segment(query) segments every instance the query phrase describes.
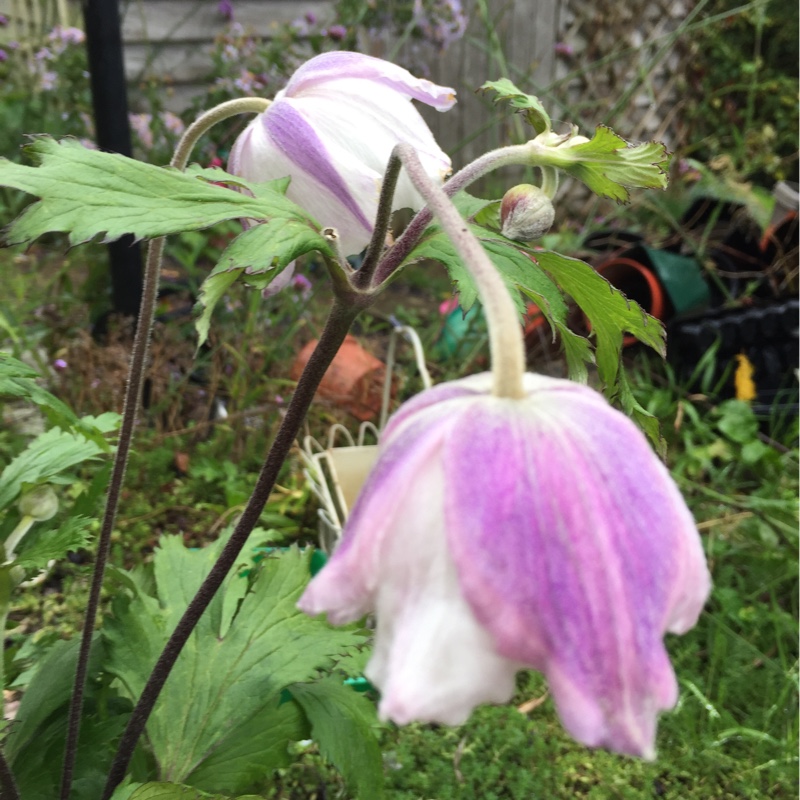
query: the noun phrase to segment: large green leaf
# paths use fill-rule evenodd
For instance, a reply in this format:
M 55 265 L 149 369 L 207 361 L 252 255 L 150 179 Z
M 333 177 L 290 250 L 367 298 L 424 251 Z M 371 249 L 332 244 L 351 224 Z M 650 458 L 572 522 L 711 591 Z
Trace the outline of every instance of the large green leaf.
M 336 766 L 350 787 L 364 800 L 380 800 L 383 796 L 383 769 L 381 752 L 375 733 L 377 722 L 374 705 L 336 678 L 330 678 L 316 683 L 294 684 L 289 687 L 289 691 L 305 713 L 311 724 L 311 735 L 318 745 L 322 755 Z
M 317 251 L 331 258 L 336 258 L 327 241 L 306 220 L 282 219 L 273 220 L 253 227 L 240 234 L 223 252 L 217 265 L 203 283 L 198 304 L 202 312 L 196 324 L 200 345 L 206 340 L 213 309 L 228 289 L 238 278 L 243 277 L 250 284 L 263 289 L 291 262 L 298 257 L 312 251 Z
M 23 800 L 57 797 L 66 736 L 68 706 L 73 684 L 79 642 L 77 637 L 71 640 L 56 642 L 38 664 L 23 696 L 4 748 L 17 780 Z M 115 696 L 100 678 L 104 651 L 99 636 L 95 636 L 89 665 L 85 713 L 82 721 L 72 797 L 76 800 L 94 800 L 101 794 L 113 753 L 113 743 L 121 732 L 129 716 L 130 703 Z
M 172 783 L 150 782 L 129 790 L 125 789 L 113 795 L 112 800 L 230 800 L 229 795 L 210 794 L 188 786 Z M 234 800 L 261 800 L 256 795 L 241 795 Z
M 585 262 L 511 241 L 495 230 L 496 204 L 460 193 L 454 201 L 481 243 L 506 284 L 519 312 L 525 311 L 519 291 L 535 302 L 552 327 L 560 335 L 571 378 L 581 381 L 586 379 L 586 364 L 596 362 L 599 374 L 609 395 L 616 396 L 621 389 L 617 379 L 624 333 L 630 333 L 663 356 L 665 351 L 663 326 L 658 320 L 646 314 L 637 303 L 628 299 Z M 437 224 L 433 224 L 426 231 L 420 242 L 409 255 L 408 263 L 425 258 L 435 260 L 443 264 L 457 287 L 462 308 L 467 311 L 478 297 L 475 284 L 450 240 Z M 567 325 L 567 307 L 563 294 L 569 295 L 585 314 L 591 325 L 596 344 L 594 354 L 587 340 L 570 330 Z M 629 403 L 631 413 L 635 408 Z
M 242 218 L 261 220 L 277 217 L 308 220 L 307 215 L 284 196 L 286 180 L 261 185 L 256 192 L 246 181 L 233 178 L 220 170 L 191 170 L 186 172 L 150 165 L 116 154 L 88 149 L 75 140 L 56 141 L 48 137 L 38 137 L 24 149 L 36 166 L 22 165 L 0 158 L 0 184 L 42 198 L 26 208 L 22 215 L 6 229 L 6 244 L 27 243 L 48 232 L 65 232 L 73 245 L 99 237 L 104 241 L 112 241 L 126 234 L 132 234 L 137 238 L 151 238 L 178 232 L 206 228 L 224 220 Z M 250 189 L 255 196 L 218 185 L 227 182 Z
M 596 362 L 601 381 L 610 389 L 616 385 L 624 332 L 628 332 L 657 351 L 660 355 L 665 356 L 665 331 L 660 321 L 645 313 L 639 305 L 626 297 L 585 262 L 548 251 L 528 250 L 529 254 L 551 275 L 562 289 L 571 296 L 588 318 L 596 341 Z
M 232 574 L 218 593 L 176 663 L 147 726 L 147 738 L 157 761 L 159 779 L 192 785 L 202 790 L 233 793 L 246 791 L 276 768 L 289 763 L 287 743 L 307 736 L 307 721 L 293 702 L 280 704 L 281 691 L 289 684 L 308 679 L 366 640 L 363 633 L 350 629 L 333 629 L 322 621 L 310 619 L 297 610 L 296 603 L 309 578 L 309 557 L 295 550 L 265 560 L 248 592 L 245 579 Z M 197 551 L 186 550 L 179 537 L 164 537 L 153 558 L 157 598 L 146 595 L 136 581 L 129 584 L 134 596 L 116 597 L 113 619 L 104 628 L 110 651 L 108 670 L 119 677 L 127 696 L 137 697 L 177 618 L 207 572 L 222 543 Z
M 454 200 L 459 210 L 467 218 L 472 232 L 476 235 L 503 279 L 521 316 L 527 311 L 520 292 L 535 303 L 547 319 L 553 331 L 560 335 L 570 375 L 575 380 L 584 382 L 587 376 L 586 365 L 594 360 L 588 341 L 570 330 L 567 325 L 568 309 L 561 290 L 551 276 L 519 244 L 504 237 L 500 232 L 475 221 L 492 224 L 496 203 L 478 199 L 461 192 Z M 438 224 L 432 224 L 426 231 L 420 242 L 409 255 L 408 263 L 423 259 L 433 259 L 445 267 L 459 294 L 459 302 L 465 312 L 471 308 L 477 298 L 477 289 L 470 274 L 449 238 Z

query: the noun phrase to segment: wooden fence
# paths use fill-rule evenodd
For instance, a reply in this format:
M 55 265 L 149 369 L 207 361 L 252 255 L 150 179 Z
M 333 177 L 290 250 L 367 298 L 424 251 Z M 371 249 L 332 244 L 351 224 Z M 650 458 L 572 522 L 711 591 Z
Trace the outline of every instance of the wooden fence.
M 679 132 L 675 124 L 680 110 L 685 56 L 680 35 L 697 10 L 697 0 L 514 0 L 463 0 L 470 22 L 463 38 L 441 53 L 432 45 L 399 46 L 397 40 L 378 35 L 361 37 L 360 50 L 383 58 L 394 53 L 401 64 L 426 64 L 431 80 L 456 88 L 460 103 L 445 115 L 424 108 L 423 112 L 438 139 L 459 165 L 488 149 L 522 136 L 522 129 L 493 108 L 490 99 L 474 92 L 484 81 L 507 75 L 526 91 L 540 95 L 555 118 L 590 128 L 600 121 L 612 124 L 630 138 L 660 138 L 675 146 Z M 123 0 L 126 71 L 133 88 L 145 77 L 164 79 L 169 86 L 168 105 L 177 111 L 202 90 L 211 68 L 211 43 L 227 24 L 215 0 Z M 278 27 L 312 12 L 321 21 L 334 21 L 332 0 L 233 0 L 236 21 L 259 36 L 270 37 Z M 10 16 L 9 30 L 20 37 L 80 18 L 77 0 L 0 0 L 0 12 Z

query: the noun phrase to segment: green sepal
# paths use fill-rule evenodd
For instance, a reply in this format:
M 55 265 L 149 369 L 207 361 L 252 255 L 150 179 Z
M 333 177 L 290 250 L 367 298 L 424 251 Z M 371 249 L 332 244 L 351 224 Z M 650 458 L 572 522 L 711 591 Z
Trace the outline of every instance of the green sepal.
M 558 168 L 587 185 L 596 194 L 622 202 L 628 201 L 630 196 L 628 188 L 666 188 L 668 179 L 667 175 L 670 155 L 663 143 L 651 142 L 634 145 L 625 140 L 608 127 L 599 126 L 591 140 L 570 145 L 568 139 L 556 146 L 535 140 L 531 143 L 535 153 L 533 163 L 538 166 L 549 166 Z
M 503 78 L 496 81 L 487 81 L 480 87 L 480 91 L 492 90 L 498 94 L 493 101 L 496 105 L 505 101 L 517 112 L 522 113 L 538 134 L 552 130 L 550 117 L 537 97 L 523 93 L 510 79 Z

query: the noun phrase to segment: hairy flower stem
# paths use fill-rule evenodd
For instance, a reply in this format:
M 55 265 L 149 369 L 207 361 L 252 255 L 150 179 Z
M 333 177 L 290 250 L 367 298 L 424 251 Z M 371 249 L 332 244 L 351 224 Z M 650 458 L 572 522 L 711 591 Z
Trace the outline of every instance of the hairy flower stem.
M 319 384 L 342 343 L 360 309 L 359 305 L 349 304 L 336 299 L 318 343 L 301 376 L 257 481 L 254 491 L 233 532 L 213 567 L 183 614 L 154 667 L 119 743 L 102 798 L 108 800 L 124 777 L 134 749 L 161 690 L 182 648 L 233 565 L 256 524 L 273 488 L 281 468 L 301 427 Z
M 147 254 L 140 310 L 134 339 L 123 408 L 123 415 L 100 534 L 80 646 L 73 690 L 70 706 L 60 792 L 60 800 L 69 800 L 72 784 L 92 638 L 116 514 L 128 460 L 140 399 L 156 305 L 161 263 L 165 239 L 161 237 L 150 242 Z M 243 98 L 224 103 L 200 116 L 184 133 L 171 160 L 171 166 L 181 169 L 185 168 L 190 152 L 201 136 L 218 122 L 240 113 L 261 113 L 270 102 L 259 98 Z
M 421 194 L 451 240 L 476 284 L 485 310 L 489 335 L 493 380 L 493 394 L 500 397 L 519 398 L 524 397 L 523 378 L 525 367 L 524 344 L 515 309 L 507 288 L 479 242 L 446 193 L 427 176 L 416 152 L 407 144 L 399 144 L 394 151 L 402 161 L 415 187 Z
M 384 248 L 387 234 L 391 219 L 393 199 L 402 164 L 400 160 L 393 152 L 389 160 L 382 184 L 374 230 L 363 262 L 353 280 L 354 285 L 363 290 L 368 289 Z
M 472 183 L 490 172 L 501 167 L 517 164 L 531 165 L 531 148 L 527 145 L 515 145 L 497 149 L 485 154 L 469 164 L 454 175 L 441 188 L 448 197 L 452 197 Z M 399 267 L 417 243 L 433 216 L 431 209 L 426 207 L 418 212 L 395 243 L 385 255 L 375 270 L 371 284 L 373 288 L 380 286 L 388 280 Z
M 4 800 L 21 800 L 21 796 L 18 788 L 16 784 L 14 776 L 6 759 L 1 750 L 0 752 L 0 797 Z

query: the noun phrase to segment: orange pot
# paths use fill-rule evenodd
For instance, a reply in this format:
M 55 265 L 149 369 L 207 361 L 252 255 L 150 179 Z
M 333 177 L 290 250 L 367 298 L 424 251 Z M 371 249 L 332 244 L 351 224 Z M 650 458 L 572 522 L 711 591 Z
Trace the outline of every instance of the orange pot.
M 386 370 L 383 363 L 361 347 L 355 338 L 348 335 L 321 382 L 317 394 L 338 407 L 343 408 L 361 421 L 374 420 L 380 413 Z M 300 352 L 293 363 L 290 375 L 293 380 L 298 380 L 318 341 L 312 340 Z
M 666 301 L 663 287 L 654 273 L 644 265 L 632 259 L 623 257 L 616 257 L 602 263 L 596 267 L 596 271 L 604 277 L 613 286 L 624 294 L 628 298 L 635 301 L 649 314 L 660 320 L 664 319 L 666 308 Z M 627 334 L 623 340 L 624 346 L 630 346 L 638 340 L 633 335 Z

